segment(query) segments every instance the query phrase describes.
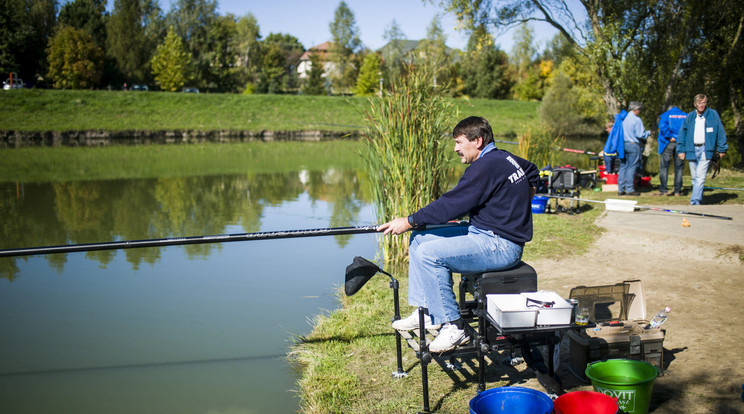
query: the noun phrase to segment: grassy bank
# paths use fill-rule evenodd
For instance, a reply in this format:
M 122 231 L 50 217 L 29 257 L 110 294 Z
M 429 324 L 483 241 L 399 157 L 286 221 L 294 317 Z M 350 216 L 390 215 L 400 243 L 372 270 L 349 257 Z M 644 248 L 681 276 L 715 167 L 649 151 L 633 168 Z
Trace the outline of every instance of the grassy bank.
M 333 313 L 315 319 L 315 331 L 296 346 L 292 356 L 304 364 L 305 370 L 300 384 L 304 410 L 308 413 L 403 413 L 416 412 L 421 409 L 421 386 L 420 367 L 414 353 L 404 344 L 403 367 L 410 375 L 407 379 L 393 379 L 391 373 L 396 369 L 394 337 L 390 325 L 393 310 L 392 292 L 388 285 L 389 279 L 379 274 L 354 296 L 340 298 L 344 307 Z M 568 252 L 579 254 L 587 249 L 601 230 L 592 223 L 602 211 L 596 207 L 579 215 L 543 215 L 535 217 L 535 240 L 527 245 L 525 259 L 529 262 L 538 256 L 557 257 Z M 463 376 L 463 372 L 447 372 L 433 362 L 429 369 L 431 408 L 443 413 L 467 412 L 468 401 L 476 394 L 477 371 L 468 366 L 471 377 Z M 401 283 L 401 301 L 406 304 L 407 288 L 407 269 L 388 269 Z M 488 375 L 497 364 L 490 364 L 487 370 L 487 388 L 506 385 L 506 381 L 493 381 L 494 375 Z M 407 315 L 412 309 L 404 305 L 401 313 Z
M 315 130 L 346 131 L 358 130 L 362 121 L 357 107 L 367 104 L 367 98 L 349 97 L 267 95 L 193 94 L 157 92 L 42 90 L 10 90 L 0 94 L 0 130 L 37 131 L 97 130 L 121 131 L 126 130 L 198 130 L 207 131 L 226 130 L 259 131 L 269 130 L 278 131 Z M 477 114 L 489 118 L 496 134 L 509 135 L 521 132 L 528 124 L 536 121 L 539 102 L 530 102 L 457 99 L 456 104 L 462 116 Z
M 353 297 L 339 297 L 343 307 L 335 312 L 315 318 L 315 332 L 297 342 L 291 357 L 302 363 L 305 368 L 300 384 L 304 413 L 401 413 L 418 412 L 422 407 L 420 366 L 413 352 L 404 344 L 403 357 L 403 369 L 411 375 L 405 379 L 393 379 L 391 374 L 396 368 L 394 337 L 390 324 L 393 313 L 393 300 L 388 278 L 379 274 Z M 579 215 L 557 214 L 534 215 L 534 239 L 525 246 L 524 260 L 529 263 L 540 258 L 561 258 L 570 255 L 581 255 L 593 244 L 602 230 L 594 224 L 604 209 L 601 204 L 583 203 L 584 211 Z M 463 361 L 464 371 L 447 372 L 434 362 L 429 367 L 430 404 L 433 410 L 443 413 L 466 412 L 469 400 L 476 394 L 477 370 L 467 360 Z M 744 204 L 744 191 L 706 190 L 705 201 L 716 204 Z M 744 188 L 744 173 L 724 169 L 720 176 L 705 183 L 710 186 Z M 688 197 L 654 197 L 650 189 L 637 198 L 639 205 L 687 204 Z M 487 388 L 508 385 L 497 360 L 486 368 Z M 406 304 L 407 280 L 407 268 L 386 268 L 400 281 L 401 302 Z M 618 196 L 614 193 L 583 191 L 581 197 L 600 201 Z M 401 313 L 405 316 L 412 310 L 403 304 Z M 524 379 L 534 377 L 530 370 L 526 370 Z M 689 191 L 689 179 L 685 183 Z M 563 296 L 569 292 L 557 292 Z

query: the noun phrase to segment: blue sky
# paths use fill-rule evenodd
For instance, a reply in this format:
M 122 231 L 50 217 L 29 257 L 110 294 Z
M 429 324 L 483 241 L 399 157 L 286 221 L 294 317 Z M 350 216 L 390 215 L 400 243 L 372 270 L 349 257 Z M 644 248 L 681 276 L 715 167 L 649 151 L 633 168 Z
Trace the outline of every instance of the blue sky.
M 456 30 L 456 20 L 452 15 L 446 14 L 437 6 L 421 0 L 345 0 L 355 17 L 363 45 L 375 50 L 385 45 L 384 32 L 395 19 L 408 40 L 420 40 L 426 36 L 427 29 L 435 15 L 439 14 L 442 27 L 447 37 L 447 46 L 464 50 L 467 43 L 468 33 Z M 229 12 L 239 17 L 251 13 L 256 17 L 263 37 L 271 33 L 289 34 L 298 38 L 306 49 L 331 39 L 329 25 L 341 0 L 217 0 L 219 13 L 223 15 Z M 539 50 L 543 50 L 548 41 L 558 32 L 546 23 L 532 23 L 536 45 Z M 502 33 L 491 32 L 496 36 L 496 42 L 503 51 L 510 52 L 513 44 L 513 30 Z M 178 0 L 159 0 L 161 7 L 165 13 L 171 9 L 171 3 Z M 113 8 L 114 0 L 109 0 L 106 7 L 110 12 Z
M 298 38 L 306 49 L 331 39 L 329 24 L 341 0 L 218 0 L 219 14 L 233 13 L 238 16 L 243 16 L 250 12 L 256 17 L 263 37 L 271 33 L 283 33 L 292 35 Z M 364 45 L 375 50 L 383 46 L 385 42 L 383 36 L 385 31 L 395 19 L 408 39 L 418 40 L 425 37 L 427 29 L 435 15 L 442 12 L 438 7 L 420 0 L 346 0 L 346 3 L 354 14 Z M 468 35 L 463 31 L 455 31 L 456 22 L 453 16 L 441 14 L 441 22 L 447 36 L 447 45 L 454 48 L 465 49 Z M 536 40 L 540 49 L 557 32 L 545 25 L 534 26 Z M 511 50 L 513 33 L 508 32 L 495 39 L 501 48 L 507 52 Z M 166 13 L 170 8 L 171 0 L 160 0 L 161 7 Z M 109 7 L 113 7 L 113 1 L 109 1 Z

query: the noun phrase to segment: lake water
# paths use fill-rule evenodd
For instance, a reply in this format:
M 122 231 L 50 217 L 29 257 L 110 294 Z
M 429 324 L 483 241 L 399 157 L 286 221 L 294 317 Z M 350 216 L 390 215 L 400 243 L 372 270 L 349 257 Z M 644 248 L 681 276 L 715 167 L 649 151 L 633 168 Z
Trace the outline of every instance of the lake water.
M 0 259 L 0 413 L 194 413 L 205 414 L 286 413 L 298 410 L 297 372 L 285 356 L 294 337 L 311 332 L 313 316 L 335 309 L 346 266 L 358 255 L 374 260 L 377 253 L 376 234 L 350 235 L 151 248 Z M 31 184 L 0 183 L 0 248 L 9 248 L 200 235 L 367 225 L 375 222 L 374 214 L 355 171 L 325 171 L 287 173 Z

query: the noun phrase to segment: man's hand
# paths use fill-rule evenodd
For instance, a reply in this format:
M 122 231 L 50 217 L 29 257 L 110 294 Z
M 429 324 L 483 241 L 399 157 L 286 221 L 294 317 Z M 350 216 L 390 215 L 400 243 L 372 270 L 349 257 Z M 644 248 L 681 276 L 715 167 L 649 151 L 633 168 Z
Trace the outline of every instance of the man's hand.
M 397 235 L 404 233 L 407 231 L 412 229 L 412 227 L 409 223 L 407 217 L 399 217 L 377 227 L 377 231 L 383 231 L 385 235 L 392 233 L 392 234 Z
M 679 159 L 681 160 L 685 160 L 685 153 L 682 152 L 678 154 Z

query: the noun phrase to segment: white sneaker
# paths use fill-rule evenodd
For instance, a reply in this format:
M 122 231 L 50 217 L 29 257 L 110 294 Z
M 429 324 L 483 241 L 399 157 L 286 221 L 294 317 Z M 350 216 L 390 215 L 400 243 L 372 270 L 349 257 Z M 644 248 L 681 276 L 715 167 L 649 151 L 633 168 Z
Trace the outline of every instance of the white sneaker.
M 465 329 L 460 329 L 455 325 L 450 323 L 446 323 L 439 332 L 439 333 L 429 345 L 429 351 L 432 352 L 440 353 L 452 350 L 458 346 L 466 343 L 470 341 L 470 337 Z
M 400 331 L 409 331 L 419 329 L 419 311 L 415 310 L 412 314 L 405 318 L 397 320 L 392 323 L 393 328 Z M 428 314 L 424 314 L 425 324 L 425 329 L 438 329 L 442 326 L 440 324 L 434 325 L 431 318 Z

